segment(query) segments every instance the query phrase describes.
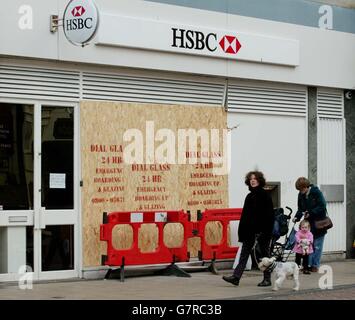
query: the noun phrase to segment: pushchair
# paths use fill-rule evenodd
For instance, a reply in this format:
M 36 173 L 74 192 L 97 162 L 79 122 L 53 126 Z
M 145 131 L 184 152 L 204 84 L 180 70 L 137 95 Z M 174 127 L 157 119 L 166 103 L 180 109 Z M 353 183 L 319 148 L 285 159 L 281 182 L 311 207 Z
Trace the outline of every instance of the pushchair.
M 295 233 L 296 235 L 295 223 L 294 222 L 290 233 L 289 230 L 289 226 L 291 218 L 292 213 L 292 209 L 286 206 L 289 211 L 288 215 L 284 214 L 284 208 L 278 208 L 274 209 L 275 219 L 271 242 L 270 243 L 270 256 L 276 258 L 276 261 L 285 262 L 287 261 L 291 253 L 295 243 Z M 252 250 L 253 254 L 252 255 L 253 267 L 257 268 L 257 265 L 262 256 L 258 241 L 261 234 L 257 234 L 256 236 L 254 245 Z
M 272 238 L 270 248 L 271 256 L 276 258 L 276 261 L 285 262 L 287 261 L 291 253 L 294 246 L 295 240 L 295 236 L 296 232 L 295 225 L 297 223 L 294 223 L 290 232 L 289 231 L 289 225 L 291 218 L 292 213 L 292 209 L 286 206 L 289 211 L 289 214 L 285 216 L 283 208 L 279 208 L 275 209 L 275 224 Z M 284 237 L 283 242 L 281 241 L 281 237 Z

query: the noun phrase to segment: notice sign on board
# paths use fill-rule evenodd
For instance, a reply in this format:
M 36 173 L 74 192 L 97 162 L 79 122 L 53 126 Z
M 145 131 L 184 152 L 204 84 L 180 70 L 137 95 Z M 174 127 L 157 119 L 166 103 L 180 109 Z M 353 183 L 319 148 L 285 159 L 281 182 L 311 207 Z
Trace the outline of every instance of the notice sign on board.
M 62 173 L 50 173 L 49 180 L 49 188 L 52 189 L 65 189 L 66 187 L 65 180 L 66 182 L 66 174 Z

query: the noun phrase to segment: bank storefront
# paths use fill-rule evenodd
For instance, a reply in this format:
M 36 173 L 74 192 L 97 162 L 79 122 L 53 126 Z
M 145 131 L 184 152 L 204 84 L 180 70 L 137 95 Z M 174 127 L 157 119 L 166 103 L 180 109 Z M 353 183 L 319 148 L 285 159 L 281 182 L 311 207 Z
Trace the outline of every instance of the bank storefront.
M 247 190 L 243 184 L 245 172 L 258 168 L 266 174 L 276 205 L 296 208 L 297 194 L 293 183 L 298 176 L 308 176 L 327 192 L 328 208 L 335 226 L 326 238 L 325 253 L 343 257 L 346 250 L 346 213 L 344 92 L 354 87 L 355 79 L 347 63 L 353 67 L 352 55 L 355 45 L 353 34 L 249 17 L 223 12 L 190 8 L 145 1 L 96 1 L 97 13 L 84 1 L 71 2 L 60 0 L 52 4 L 42 1 L 29 1 L 29 6 L 36 15 L 32 28 L 17 29 L 19 2 L 4 5 L 9 13 L 0 24 L 10 24 L 9 35 L 1 34 L 0 69 L 0 281 L 18 280 L 30 271 L 34 279 L 57 279 L 77 277 L 98 277 L 105 271 L 100 262 L 106 248 L 99 238 L 103 212 L 155 210 L 190 210 L 194 220 L 198 209 L 242 207 Z M 157 235 L 154 226 L 147 224 L 140 232 L 139 242 L 143 252 L 155 251 Z M 172 248 L 179 240 L 182 226 L 174 224 L 165 228 L 165 240 Z M 116 244 L 118 248 L 128 248 L 132 241 L 130 228 L 116 230 Z M 92 29 L 96 24 L 98 30 L 84 35 L 84 39 L 69 33 L 81 28 Z M 192 257 L 197 257 L 200 244 L 196 238 L 188 244 Z M 215 224 L 209 229 L 211 241 L 218 241 L 220 229 Z M 344 50 L 329 49 L 328 42 L 338 43 Z M 195 149 L 192 143 L 193 133 L 197 137 Z M 231 147 L 228 155 L 228 135 Z

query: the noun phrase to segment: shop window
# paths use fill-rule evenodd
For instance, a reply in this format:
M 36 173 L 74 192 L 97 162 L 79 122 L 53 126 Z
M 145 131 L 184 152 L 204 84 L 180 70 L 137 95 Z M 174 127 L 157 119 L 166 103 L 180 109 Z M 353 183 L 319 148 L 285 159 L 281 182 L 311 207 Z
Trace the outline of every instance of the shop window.
M 9 104 L 0 104 L 0 210 L 25 210 L 33 208 L 33 110 L 33 106 Z

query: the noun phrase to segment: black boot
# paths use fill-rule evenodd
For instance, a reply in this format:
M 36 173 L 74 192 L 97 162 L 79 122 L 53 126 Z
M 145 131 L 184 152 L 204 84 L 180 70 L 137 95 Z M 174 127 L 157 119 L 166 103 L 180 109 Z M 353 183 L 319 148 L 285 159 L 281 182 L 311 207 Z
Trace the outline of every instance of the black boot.
M 271 283 L 271 273 L 267 272 L 264 272 L 264 276 L 263 281 L 258 284 L 259 287 L 265 287 L 273 285 Z
M 236 286 L 240 285 L 239 284 L 239 278 L 235 277 L 237 276 L 231 275 L 233 276 L 223 276 L 222 278 L 223 280 L 232 284 Z
M 271 280 L 267 279 L 262 279 L 264 280 L 257 285 L 260 287 L 272 286 L 271 285 Z

